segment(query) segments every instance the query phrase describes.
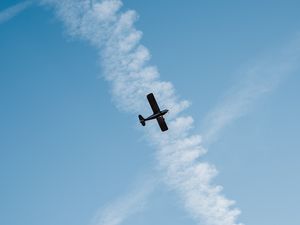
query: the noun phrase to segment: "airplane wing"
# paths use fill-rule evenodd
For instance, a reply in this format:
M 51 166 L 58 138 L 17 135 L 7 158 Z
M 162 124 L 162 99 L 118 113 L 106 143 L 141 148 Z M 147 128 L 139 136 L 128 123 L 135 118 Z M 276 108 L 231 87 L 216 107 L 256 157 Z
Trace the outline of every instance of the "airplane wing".
M 168 130 L 167 124 L 166 123 L 163 117 L 164 116 L 161 116 L 157 118 L 157 121 L 162 131 L 164 131 Z
M 151 93 L 147 95 L 147 98 L 154 114 L 160 112 L 159 106 L 158 105 L 153 94 L 154 93 Z

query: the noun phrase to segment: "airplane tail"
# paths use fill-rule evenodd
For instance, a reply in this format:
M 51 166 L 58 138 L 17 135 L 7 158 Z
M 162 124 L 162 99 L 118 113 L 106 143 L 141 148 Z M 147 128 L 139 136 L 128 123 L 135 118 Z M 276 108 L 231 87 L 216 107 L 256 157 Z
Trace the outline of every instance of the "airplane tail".
M 145 120 L 142 115 L 137 116 L 139 117 L 140 124 L 141 123 L 144 127 L 146 125 Z

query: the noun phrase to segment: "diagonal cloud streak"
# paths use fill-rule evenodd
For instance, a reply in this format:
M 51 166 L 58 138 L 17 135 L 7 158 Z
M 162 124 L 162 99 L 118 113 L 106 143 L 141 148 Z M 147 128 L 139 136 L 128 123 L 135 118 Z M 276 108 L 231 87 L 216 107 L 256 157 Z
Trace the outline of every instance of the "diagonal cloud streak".
M 132 215 L 137 213 L 143 210 L 146 204 L 146 200 L 152 192 L 155 187 L 155 181 L 148 177 L 147 182 L 145 182 L 136 189 L 125 196 L 116 200 L 108 205 L 104 208 L 99 210 L 99 211 L 93 219 L 91 225 L 117 225 L 123 223 L 126 219 Z
M 192 117 L 182 117 L 179 113 L 189 106 L 188 101 L 181 101 L 176 94 L 173 85 L 169 82 L 161 81 L 156 67 L 149 65 L 150 54 L 147 48 L 139 43 L 143 33 L 133 26 L 138 16 L 134 10 L 121 11 L 122 4 L 121 0 L 103 0 L 99 1 L 83 0 L 42 0 L 42 4 L 53 6 L 58 17 L 64 24 L 70 35 L 87 41 L 98 49 L 105 78 L 110 82 L 114 100 L 118 108 L 135 114 L 143 112 L 148 108 L 145 95 L 153 91 L 162 105 L 170 110 L 168 117 L 170 130 L 166 133 L 158 135 L 156 125 L 149 124 L 147 135 L 157 150 L 156 154 L 160 170 L 163 171 L 164 181 L 180 195 L 188 212 L 199 223 L 204 222 L 208 225 L 242 225 L 236 221 L 241 211 L 233 207 L 234 201 L 227 199 L 221 192 L 223 187 L 212 184 L 212 179 L 217 175 L 217 170 L 212 164 L 199 162 L 199 157 L 207 152 L 202 146 L 201 136 L 192 134 L 192 130 L 194 121 Z M 122 214 L 122 219 L 115 221 L 109 215 L 108 211 L 101 217 L 106 221 L 99 224 L 103 225 L 118 224 L 124 220 L 126 213 Z M 125 212 L 130 208 L 132 204 L 128 204 Z
M 243 77 L 243 80 L 229 90 L 213 110 L 209 112 L 204 120 L 203 137 L 204 144 L 209 144 L 215 141 L 224 128 L 225 128 L 234 121 L 247 113 L 259 98 L 273 91 L 281 82 L 285 77 L 291 74 L 299 68 L 300 52 L 299 45 L 300 47 L 300 40 L 299 35 L 287 46 L 285 46 L 281 49 L 276 51 L 271 55 L 267 55 L 250 65 L 238 71 L 239 77 Z
M 0 11 L 0 24 L 4 23 L 10 20 L 29 7 L 29 6 L 34 2 L 29 0 L 17 4 L 6 9 L 2 11 Z

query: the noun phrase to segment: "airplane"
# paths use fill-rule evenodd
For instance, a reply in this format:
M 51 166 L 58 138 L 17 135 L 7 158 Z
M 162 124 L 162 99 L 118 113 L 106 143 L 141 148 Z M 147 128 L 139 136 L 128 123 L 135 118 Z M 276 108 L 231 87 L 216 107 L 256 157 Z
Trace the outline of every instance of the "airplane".
M 157 103 L 153 94 L 154 93 L 151 93 L 147 95 L 147 97 L 148 101 L 152 109 L 153 113 L 152 115 L 146 118 L 142 118 L 144 117 L 141 115 L 138 116 L 140 123 L 144 126 L 146 125 L 146 121 L 156 119 L 159 125 L 162 132 L 163 132 L 169 129 L 168 128 L 163 116 L 164 115 L 170 110 L 168 110 L 166 109 L 161 111 Z

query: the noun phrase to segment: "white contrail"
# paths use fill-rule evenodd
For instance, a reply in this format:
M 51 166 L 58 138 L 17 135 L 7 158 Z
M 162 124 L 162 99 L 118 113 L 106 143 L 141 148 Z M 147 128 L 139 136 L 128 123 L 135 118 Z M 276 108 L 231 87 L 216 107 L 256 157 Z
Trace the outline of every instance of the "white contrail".
M 29 1 L 24 1 L 8 8 L 0 12 L 0 24 L 1 24 L 10 20 L 23 11 L 29 7 L 33 2 L 34 1 L 27 0 Z
M 155 181 L 148 177 L 146 181 L 136 189 L 130 193 L 123 197 L 118 199 L 110 204 L 104 208 L 100 209 L 99 211 L 93 219 L 91 225 L 117 225 L 122 223 L 130 216 L 139 212 L 144 208 L 146 204 L 146 200 L 151 193 L 155 187 Z
M 243 77 L 243 80 L 227 92 L 213 110 L 209 112 L 204 121 L 203 132 L 203 138 L 206 145 L 216 140 L 219 134 L 227 125 L 232 123 L 236 119 L 244 115 L 260 97 L 274 90 L 283 79 L 284 78 L 292 73 L 299 68 L 300 54 L 300 40 L 299 35 L 287 46 L 285 46 L 281 49 L 276 51 L 271 55 L 265 55 L 255 62 L 242 69 L 238 72 L 239 77 Z
M 237 225 L 237 217 L 241 211 L 232 207 L 234 202 L 224 197 L 221 193 L 222 187 L 212 184 L 212 179 L 217 173 L 215 167 L 207 163 L 198 162 L 199 157 L 207 151 L 201 145 L 201 136 L 192 134 L 193 121 L 192 117 L 180 117 L 179 113 L 190 104 L 186 101 L 180 101 L 176 95 L 172 83 L 160 81 L 158 70 L 154 67 L 149 65 L 150 54 L 146 47 L 140 44 L 142 33 L 134 28 L 134 23 L 137 18 L 136 12 L 131 10 L 123 12 L 119 11 L 123 3 L 119 0 L 105 0 L 99 1 L 77 0 L 44 0 L 43 3 L 54 6 L 58 16 L 64 23 L 70 35 L 89 41 L 93 45 L 98 48 L 105 77 L 111 83 L 113 96 L 118 107 L 124 110 L 134 113 L 143 113 L 148 106 L 144 96 L 150 92 L 154 92 L 159 102 L 171 111 L 168 117 L 170 131 L 163 134 L 157 132 L 156 124 L 149 124 L 147 135 L 155 145 L 157 149 L 157 156 L 159 167 L 163 172 L 166 183 L 178 193 L 182 198 L 186 209 L 195 219 L 199 223 L 204 221 L 208 225 Z M 124 212 L 130 212 L 130 203 Z M 117 224 L 123 220 L 118 220 L 112 224 Z M 126 213 L 121 216 L 125 218 Z

